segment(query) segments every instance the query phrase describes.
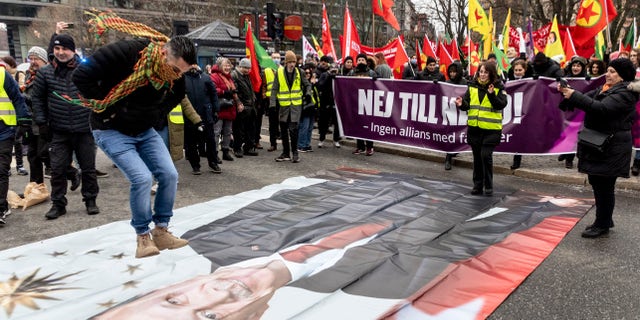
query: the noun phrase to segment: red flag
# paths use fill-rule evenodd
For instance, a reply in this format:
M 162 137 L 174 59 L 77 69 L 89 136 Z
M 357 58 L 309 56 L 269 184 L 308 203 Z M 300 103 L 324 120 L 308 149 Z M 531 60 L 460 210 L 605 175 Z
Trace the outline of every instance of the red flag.
M 439 45 L 438 50 L 439 56 L 438 54 L 440 68 L 440 72 L 445 75 L 446 78 L 448 79 L 447 67 L 454 62 L 451 56 L 447 50 L 444 46 L 443 42 L 440 42 Z
M 393 61 L 392 69 L 400 68 L 402 66 L 409 62 L 409 57 L 406 51 L 405 52 L 404 44 L 402 39 L 399 35 L 397 38 L 398 40 L 396 46 L 396 55 L 394 60 Z
M 329 21 L 325 5 L 323 2 L 323 7 L 322 30 L 322 52 L 326 55 L 331 57 L 337 60 L 337 57 L 331 34 Z
M 568 28 L 566 31 L 565 37 L 560 36 L 563 40 L 563 47 L 565 54 L 565 61 L 570 61 L 572 57 L 577 55 L 577 54 L 571 33 Z
M 582 0 L 576 17 L 576 26 L 571 30 L 574 42 L 578 45 L 582 44 L 593 38 L 602 30 L 617 16 L 617 12 L 611 0 Z
M 423 53 L 421 52 L 419 44 L 419 41 L 416 37 L 415 41 L 416 55 L 418 72 L 422 70 L 422 65 L 423 61 L 422 57 Z M 424 60 L 426 60 L 425 58 Z
M 425 33 L 425 38 L 423 44 L 422 51 L 427 57 L 431 57 L 435 59 L 437 56 L 429 39 Z
M 247 55 L 251 62 L 251 67 L 249 75 L 252 85 L 254 92 L 260 92 L 261 88 L 261 83 L 260 66 L 257 58 L 256 51 L 254 46 L 252 29 L 250 22 L 246 22 L 246 28 L 245 39 Z
M 470 50 L 469 63 L 469 75 L 472 76 L 476 73 L 479 67 L 480 62 L 480 58 L 478 53 L 476 44 L 471 41 L 470 41 L 469 45 L 470 47 L 469 52 Z
M 345 12 L 343 28 L 343 32 L 344 36 L 341 42 L 342 54 L 343 52 L 342 60 L 344 61 L 347 56 L 355 57 L 361 50 L 360 45 L 361 47 L 360 41 L 356 27 L 354 22 L 350 14 L 348 7 L 345 4 Z
M 400 32 L 400 27 L 396 18 L 391 8 L 395 5 L 393 0 L 372 0 L 372 7 L 373 13 L 380 16 L 396 30 Z
M 451 45 L 451 57 L 454 61 L 455 60 L 461 61 L 458 45 L 455 36 L 452 40 Z

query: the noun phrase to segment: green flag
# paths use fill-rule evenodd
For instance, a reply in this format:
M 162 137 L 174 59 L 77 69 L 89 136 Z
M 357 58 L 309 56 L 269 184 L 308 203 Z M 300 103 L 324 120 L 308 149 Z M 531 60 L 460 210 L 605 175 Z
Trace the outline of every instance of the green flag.
M 492 48 L 493 52 L 496 56 L 496 60 L 498 68 L 500 72 L 506 72 L 509 70 L 510 66 L 509 60 L 504 52 L 498 48 L 496 46 L 493 42 L 492 44 Z
M 254 49 L 256 58 L 261 68 L 270 68 L 276 70 L 279 68 L 273 60 L 272 60 L 270 56 L 266 51 L 260 44 L 260 43 L 253 33 L 252 36 Z M 248 23 L 245 19 L 245 25 L 244 27 L 245 37 L 248 26 Z

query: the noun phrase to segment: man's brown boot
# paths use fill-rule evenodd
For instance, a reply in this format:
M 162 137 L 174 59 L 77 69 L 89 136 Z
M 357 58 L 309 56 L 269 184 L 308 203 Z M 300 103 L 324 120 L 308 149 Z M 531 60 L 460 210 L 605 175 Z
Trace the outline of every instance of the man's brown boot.
M 182 247 L 188 244 L 188 241 L 174 236 L 166 229 L 168 228 L 155 227 L 151 232 L 152 237 L 154 242 L 156 246 L 159 250 L 170 249 L 174 249 Z
M 135 257 L 140 258 L 152 256 L 159 254 L 159 250 L 156 246 L 149 233 L 137 236 L 137 248 Z

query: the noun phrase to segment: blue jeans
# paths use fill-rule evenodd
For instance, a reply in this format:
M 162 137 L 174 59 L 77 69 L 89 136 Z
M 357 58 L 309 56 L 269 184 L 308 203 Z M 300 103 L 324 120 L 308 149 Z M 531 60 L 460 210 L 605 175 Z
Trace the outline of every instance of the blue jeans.
M 298 141 L 297 145 L 298 149 L 307 148 L 305 147 L 310 147 L 312 133 L 314 121 L 314 115 L 310 115 L 308 116 L 301 116 L 298 129 L 299 131 Z
M 154 129 L 151 128 L 136 136 L 129 136 L 114 130 L 94 130 L 93 134 L 98 145 L 123 173 L 130 183 L 130 205 L 132 216 L 131 224 L 138 235 L 150 232 L 149 224 L 153 221 L 157 227 L 167 227 L 173 212 L 173 207 L 177 189 L 178 173 L 173 163 L 170 155 L 161 137 Z M 152 212 L 150 194 L 154 176 L 158 182 L 158 188 L 156 193 L 154 207 Z

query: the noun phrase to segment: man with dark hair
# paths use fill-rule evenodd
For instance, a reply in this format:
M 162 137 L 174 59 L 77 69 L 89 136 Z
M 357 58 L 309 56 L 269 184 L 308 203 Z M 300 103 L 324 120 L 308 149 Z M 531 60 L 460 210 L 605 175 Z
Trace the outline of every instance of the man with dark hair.
M 68 170 L 74 152 L 80 165 L 82 185 L 81 191 L 87 214 L 94 215 L 99 213 L 99 209 L 96 204 L 96 200 L 99 190 L 95 167 L 96 148 L 89 121 L 91 110 L 74 104 L 62 98 L 64 96 L 74 97 L 78 95 L 78 90 L 72 81 L 72 74 L 79 64 L 80 59 L 75 53 L 75 43 L 73 38 L 67 34 L 59 33 L 53 39 L 52 44 L 54 57 L 50 64 L 41 68 L 37 74 L 31 97 L 35 123 L 38 125 L 39 133 L 50 138 L 49 154 L 51 167 L 51 192 L 52 208 L 44 215 L 48 219 L 56 219 L 66 213 L 67 198 L 66 200 Z M 78 185 L 74 184 L 72 189 Z
M 421 72 L 416 75 L 415 80 L 424 80 L 437 82 L 446 80 L 445 76 L 439 71 L 438 66 L 436 59 L 432 57 L 427 57 L 426 68 Z
M 123 40 L 101 47 L 81 65 L 77 69 L 72 78 L 85 100 L 89 98 L 94 111 L 91 115 L 93 134 L 99 146 L 119 168 L 130 182 L 130 204 L 132 215 L 131 223 L 138 235 L 136 257 L 140 258 L 155 255 L 164 249 L 175 249 L 186 245 L 188 241 L 173 236 L 167 229 L 172 215 L 177 186 L 178 174 L 163 140 L 153 127 L 185 98 L 185 81 L 182 74 L 189 70 L 196 57 L 195 46 L 191 40 L 179 35 L 162 45 L 162 41 L 151 41 L 144 39 Z M 150 195 L 154 176 L 159 183 L 152 212 Z M 160 33 L 149 32 L 149 37 L 164 39 Z M 156 226 L 150 231 L 149 224 L 153 221 Z

